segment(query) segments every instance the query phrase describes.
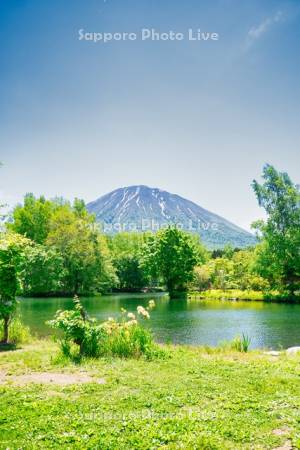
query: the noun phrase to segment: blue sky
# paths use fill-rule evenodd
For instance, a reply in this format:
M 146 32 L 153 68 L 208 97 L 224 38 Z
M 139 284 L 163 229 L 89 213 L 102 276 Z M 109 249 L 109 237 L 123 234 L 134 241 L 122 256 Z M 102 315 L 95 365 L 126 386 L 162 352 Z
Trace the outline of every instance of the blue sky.
M 0 196 L 12 206 L 27 192 L 49 196 L 61 195 L 71 199 L 77 196 L 89 201 L 118 187 L 134 184 L 144 184 L 180 194 L 246 228 L 262 215 L 250 186 L 252 179 L 260 176 L 263 164 L 268 162 L 289 173 L 295 182 L 299 182 L 300 145 L 300 6 L 299 1 L 247 0 L 147 0 L 70 0 L 0 0 L 0 160 L 5 164 L 0 173 Z M 166 41 L 123 41 L 104 44 L 78 40 L 78 29 L 93 32 L 139 32 L 144 28 L 153 28 L 162 32 L 174 31 L 186 33 L 189 28 L 220 33 L 217 42 Z

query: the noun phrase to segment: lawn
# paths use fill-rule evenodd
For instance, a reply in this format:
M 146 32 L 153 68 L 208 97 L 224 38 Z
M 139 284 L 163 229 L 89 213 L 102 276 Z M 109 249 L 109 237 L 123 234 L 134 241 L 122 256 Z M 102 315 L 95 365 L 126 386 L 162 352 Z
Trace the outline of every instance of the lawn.
M 201 348 L 169 347 L 166 358 L 153 361 L 115 358 L 83 361 L 80 365 L 74 365 L 58 357 L 57 344 L 46 341 L 40 341 L 17 350 L 0 353 L 0 449 L 8 449 L 129 449 L 271 449 L 285 445 L 289 448 L 300 448 L 300 356 L 288 357 L 284 354 L 277 357 L 266 355 L 261 352 L 239 353 L 233 351 Z

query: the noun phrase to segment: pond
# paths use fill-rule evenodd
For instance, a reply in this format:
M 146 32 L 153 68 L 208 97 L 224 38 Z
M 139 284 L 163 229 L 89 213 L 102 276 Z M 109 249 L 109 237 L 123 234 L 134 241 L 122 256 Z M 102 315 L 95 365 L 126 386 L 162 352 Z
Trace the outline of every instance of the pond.
M 118 294 L 106 296 L 86 298 L 82 298 L 82 303 L 90 315 L 100 320 L 106 320 L 109 316 L 118 317 L 121 308 L 134 312 L 138 305 L 146 306 L 150 299 L 155 299 L 156 307 L 151 314 L 151 320 L 145 323 L 152 328 L 156 341 L 179 344 L 200 345 L 209 345 L 214 346 L 224 340 L 232 339 L 237 335 L 244 333 L 251 337 L 251 348 L 267 348 L 278 349 L 296 345 L 300 345 L 300 304 L 285 304 L 256 302 L 205 301 L 184 300 L 184 299 L 169 300 L 168 296 L 163 294 Z M 72 298 L 25 298 L 20 300 L 19 310 L 23 322 L 30 327 L 33 333 L 39 336 L 45 336 L 51 333 L 45 322 L 53 317 L 57 309 L 72 309 Z

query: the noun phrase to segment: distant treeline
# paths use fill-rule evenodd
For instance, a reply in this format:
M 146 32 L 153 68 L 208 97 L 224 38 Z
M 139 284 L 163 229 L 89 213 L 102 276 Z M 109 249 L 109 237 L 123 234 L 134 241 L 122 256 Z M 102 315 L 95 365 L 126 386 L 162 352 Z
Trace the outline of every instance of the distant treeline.
M 192 235 L 172 227 L 161 230 L 155 234 L 150 233 L 119 233 L 109 237 L 101 233 L 95 223 L 95 217 L 87 212 L 84 202 L 75 198 L 73 205 L 62 199 L 47 200 L 43 197 L 36 198 L 33 194 L 26 194 L 23 205 L 17 205 L 12 214 L 11 223 L 7 223 L 7 230 L 1 234 L 2 246 L 18 248 L 18 263 L 16 268 L 19 294 L 29 296 L 77 295 L 90 295 L 114 290 L 129 291 L 140 291 L 148 289 L 167 289 L 173 297 L 191 290 L 220 289 L 262 290 L 277 289 L 293 293 L 299 290 L 300 268 L 299 248 L 300 244 L 299 188 L 292 183 L 287 174 L 277 172 L 272 166 L 265 166 L 263 175 L 264 184 L 252 183 L 260 205 L 265 208 L 268 218 L 266 222 L 261 221 L 254 224 L 260 242 L 254 247 L 241 250 L 228 247 L 210 252 L 204 247 L 197 235 Z

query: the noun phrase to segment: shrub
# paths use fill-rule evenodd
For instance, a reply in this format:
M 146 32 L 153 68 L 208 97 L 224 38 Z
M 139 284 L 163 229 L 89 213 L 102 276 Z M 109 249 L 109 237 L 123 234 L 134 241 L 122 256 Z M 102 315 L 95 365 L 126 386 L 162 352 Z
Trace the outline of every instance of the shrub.
M 115 322 L 116 326 L 109 332 L 107 328 L 107 336 L 103 350 L 104 355 L 113 355 L 121 357 L 138 357 L 144 354 L 146 356 L 150 355 L 153 345 L 153 341 L 151 333 L 140 325 L 132 323 L 133 324 L 128 325 L 129 322 L 122 324 Z M 112 322 L 108 325 L 111 326 Z
M 70 355 L 72 343 L 73 344 L 77 345 L 79 349 L 79 354 L 82 356 L 97 356 L 94 342 L 97 328 L 95 326 L 95 322 L 93 319 L 89 319 L 78 297 L 76 295 L 73 300 L 74 304 L 74 309 L 69 311 L 57 311 L 56 315 L 54 320 L 47 322 L 53 328 L 61 331 L 63 335 L 61 342 L 61 349 L 65 355 Z
M 116 356 L 125 357 L 139 357 L 143 355 L 149 358 L 159 354 L 158 346 L 154 342 L 151 332 L 145 329 L 139 322 L 139 318 L 150 319 L 149 311 L 155 306 L 154 300 L 150 300 L 148 307 L 137 306 L 137 315 L 122 309 L 122 317 L 120 321 L 110 318 L 102 324 L 97 324 L 96 320 L 88 317 L 78 297 L 74 297 L 74 309 L 70 311 L 57 311 L 55 319 L 47 323 L 53 328 L 61 331 L 63 336 L 60 342 L 62 352 L 64 356 L 74 359 L 84 356 L 87 357 Z

